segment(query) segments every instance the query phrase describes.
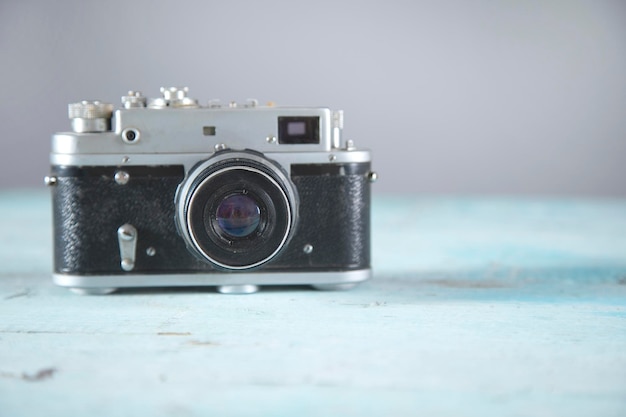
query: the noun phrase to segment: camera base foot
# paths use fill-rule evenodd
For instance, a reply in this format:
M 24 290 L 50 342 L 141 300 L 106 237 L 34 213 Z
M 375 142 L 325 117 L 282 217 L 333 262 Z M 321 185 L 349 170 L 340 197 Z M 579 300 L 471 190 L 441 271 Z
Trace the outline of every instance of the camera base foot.
M 317 290 L 324 291 L 344 291 L 349 290 L 353 288 L 358 284 L 356 283 L 344 283 L 340 284 L 323 284 L 313 285 L 311 286 Z
M 217 289 L 219 293 L 226 294 L 249 294 L 257 292 L 259 290 L 259 286 L 255 285 L 226 285 L 222 286 L 218 286 Z
M 116 291 L 118 289 L 116 288 L 80 288 L 76 287 L 78 288 L 70 288 L 70 291 L 76 294 L 83 295 L 107 295 L 112 293 Z

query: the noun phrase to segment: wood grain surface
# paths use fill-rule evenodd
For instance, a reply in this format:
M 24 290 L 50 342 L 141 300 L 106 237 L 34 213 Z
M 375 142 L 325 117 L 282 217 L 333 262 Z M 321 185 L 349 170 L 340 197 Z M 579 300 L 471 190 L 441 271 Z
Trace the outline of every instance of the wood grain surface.
M 241 296 L 222 295 L 209 288 L 186 288 L 127 290 L 108 296 L 79 296 L 51 284 L 51 223 L 48 193 L 16 190 L 0 192 L 0 416 L 301 416 L 626 416 L 626 200 L 475 198 L 430 198 L 375 196 L 373 207 L 373 237 L 374 279 L 346 292 L 319 292 L 304 287 L 264 288 L 257 294 Z

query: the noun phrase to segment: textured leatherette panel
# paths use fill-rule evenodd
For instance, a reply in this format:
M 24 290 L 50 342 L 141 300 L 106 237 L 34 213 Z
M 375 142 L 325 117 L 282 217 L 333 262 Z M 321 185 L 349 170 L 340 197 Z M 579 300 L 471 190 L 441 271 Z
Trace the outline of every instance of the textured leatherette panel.
M 182 181 L 184 173 L 182 165 L 174 176 L 172 171 L 155 168 L 148 172 L 130 167 L 123 169 L 131 175 L 127 185 L 119 185 L 114 181 L 115 167 L 94 167 L 72 172 L 73 176 L 67 177 L 57 174 L 57 184 L 53 190 L 55 237 L 55 270 L 62 273 L 85 274 L 122 273 L 117 234 L 118 227 L 129 222 L 138 230 L 137 260 L 134 271 L 153 272 L 179 271 L 182 263 L 197 268 L 201 262 L 190 256 L 182 239 L 178 238 L 174 220 L 174 199 L 177 186 Z M 156 250 L 155 256 L 150 257 L 145 252 L 150 246 Z
M 57 273 L 92 275 L 97 274 L 133 274 L 187 272 L 217 272 L 213 267 L 190 252 L 175 227 L 175 193 L 184 176 L 183 167 L 124 167 L 131 179 L 123 186 L 113 181 L 117 167 L 53 168 L 53 174 L 57 176 L 57 183 L 53 190 L 55 269 Z M 370 185 L 365 174 L 369 169 L 369 164 L 350 164 L 360 166 L 356 169 L 337 170 L 330 173 L 326 170 L 307 169 L 292 177 L 300 198 L 299 219 L 293 237 L 275 259 L 260 268 L 265 271 L 281 271 L 346 270 L 370 268 Z M 121 270 L 117 231 L 118 227 L 126 223 L 132 224 L 138 230 L 138 238 L 135 267 L 131 272 Z M 313 246 L 313 251 L 307 254 L 302 250 L 306 244 Z M 147 254 L 148 248 L 155 248 L 154 257 Z

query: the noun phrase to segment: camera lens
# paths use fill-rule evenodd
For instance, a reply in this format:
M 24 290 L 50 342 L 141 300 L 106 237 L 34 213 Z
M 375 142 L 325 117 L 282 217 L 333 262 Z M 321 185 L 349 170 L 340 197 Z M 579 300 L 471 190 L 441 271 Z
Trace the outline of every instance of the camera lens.
M 253 151 L 223 151 L 200 163 L 192 169 L 180 187 L 177 196 L 177 218 L 179 230 L 193 252 L 219 269 L 236 270 L 251 269 L 262 265 L 276 257 L 286 245 L 294 231 L 297 220 L 297 193 L 287 174 L 276 163 Z
M 218 225 L 225 234 L 234 238 L 243 238 L 252 234 L 259 227 L 261 211 L 257 203 L 251 198 L 245 195 L 240 194 L 236 194 L 225 197 L 217 208 L 216 217 Z

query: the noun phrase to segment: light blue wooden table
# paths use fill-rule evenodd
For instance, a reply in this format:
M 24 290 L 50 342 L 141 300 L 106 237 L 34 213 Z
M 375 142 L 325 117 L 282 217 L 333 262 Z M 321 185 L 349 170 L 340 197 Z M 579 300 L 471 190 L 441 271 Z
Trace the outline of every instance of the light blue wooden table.
M 302 288 L 263 289 L 260 293 L 243 296 L 220 295 L 207 288 L 127 291 L 107 296 L 78 296 L 51 284 L 51 236 L 49 196 L 44 192 L 0 192 L 0 416 L 206 416 L 211 415 L 292 416 L 626 416 L 626 200 L 399 198 L 377 196 L 374 201 L 373 230 L 375 278 L 349 292 L 320 292 Z

